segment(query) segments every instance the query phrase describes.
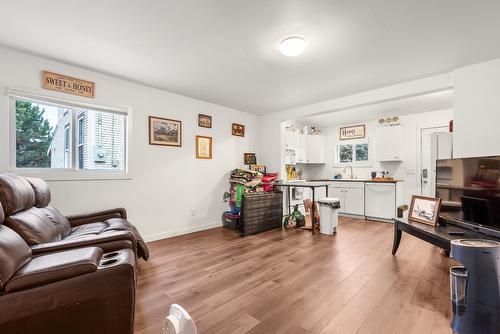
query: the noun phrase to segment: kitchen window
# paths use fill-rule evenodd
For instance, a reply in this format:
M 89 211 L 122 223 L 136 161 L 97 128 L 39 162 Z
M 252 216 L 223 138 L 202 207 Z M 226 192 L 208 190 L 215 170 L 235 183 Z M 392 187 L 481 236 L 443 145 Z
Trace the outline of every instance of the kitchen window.
M 116 110 L 42 97 L 9 93 L 10 105 L 13 120 L 11 124 L 11 164 L 13 169 L 41 174 L 58 171 L 65 174 L 78 175 L 93 173 L 106 174 L 114 173 L 125 174 L 127 170 L 127 111 Z
M 370 146 L 368 140 L 358 142 L 340 143 L 336 145 L 335 150 L 335 165 L 342 166 L 348 165 L 357 166 L 368 166 L 371 162 L 371 155 Z

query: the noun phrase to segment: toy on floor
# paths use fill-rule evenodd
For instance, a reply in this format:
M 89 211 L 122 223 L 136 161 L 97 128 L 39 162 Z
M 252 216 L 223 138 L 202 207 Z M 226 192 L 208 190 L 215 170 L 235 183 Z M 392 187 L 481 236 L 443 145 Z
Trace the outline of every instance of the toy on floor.
M 169 315 L 164 319 L 162 329 L 162 334 L 197 334 L 197 329 L 195 324 L 188 312 L 180 306 L 176 304 L 171 304 Z

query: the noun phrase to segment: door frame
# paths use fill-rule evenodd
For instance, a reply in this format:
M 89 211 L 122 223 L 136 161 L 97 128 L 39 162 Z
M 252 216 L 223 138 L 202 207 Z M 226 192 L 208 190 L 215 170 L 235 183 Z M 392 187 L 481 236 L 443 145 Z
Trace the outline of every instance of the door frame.
M 437 123 L 432 125 L 427 125 L 417 126 L 417 149 L 416 170 L 416 174 L 415 172 L 416 178 L 417 189 L 418 194 L 422 195 L 422 164 L 421 166 L 422 160 L 422 134 L 423 130 L 437 129 L 444 128 L 448 128 L 448 124 L 441 124 Z

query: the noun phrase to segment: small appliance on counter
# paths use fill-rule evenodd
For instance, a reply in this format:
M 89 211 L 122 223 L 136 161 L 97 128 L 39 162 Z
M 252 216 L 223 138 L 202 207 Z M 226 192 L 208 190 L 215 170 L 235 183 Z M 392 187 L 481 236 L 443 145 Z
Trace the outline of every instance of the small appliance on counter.
M 491 240 L 475 239 L 460 239 L 451 241 L 451 256 L 464 265 L 450 268 L 450 280 L 452 311 L 453 315 L 451 323 L 452 329 L 461 334 L 495 334 L 500 333 L 500 242 Z

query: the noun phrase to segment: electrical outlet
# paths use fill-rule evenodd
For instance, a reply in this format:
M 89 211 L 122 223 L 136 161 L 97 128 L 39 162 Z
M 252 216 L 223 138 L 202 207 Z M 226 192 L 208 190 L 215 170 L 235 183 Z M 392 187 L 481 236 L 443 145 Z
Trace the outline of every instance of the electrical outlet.
M 196 217 L 196 210 L 194 209 L 190 209 L 190 215 L 194 217 L 195 215 Z

